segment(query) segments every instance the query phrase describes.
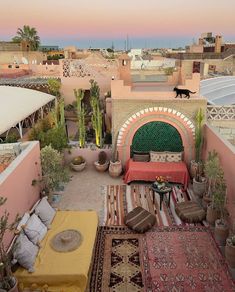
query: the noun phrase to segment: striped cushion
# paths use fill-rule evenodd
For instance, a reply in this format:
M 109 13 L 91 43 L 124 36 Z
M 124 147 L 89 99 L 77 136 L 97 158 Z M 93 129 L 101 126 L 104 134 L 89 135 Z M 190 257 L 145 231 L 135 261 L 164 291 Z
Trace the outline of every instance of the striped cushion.
M 204 220 L 206 216 L 206 213 L 202 207 L 197 203 L 192 201 L 187 201 L 189 202 L 182 202 L 177 204 L 175 210 L 177 214 L 180 218 L 182 221 L 190 223 L 198 223 Z
M 156 221 L 156 217 L 152 214 L 146 210 L 141 207 L 137 207 L 134 209 L 126 215 L 125 220 L 124 220 L 126 225 L 131 229 L 137 232 L 142 233 L 143 233 L 149 230 L 153 226 L 155 225 Z

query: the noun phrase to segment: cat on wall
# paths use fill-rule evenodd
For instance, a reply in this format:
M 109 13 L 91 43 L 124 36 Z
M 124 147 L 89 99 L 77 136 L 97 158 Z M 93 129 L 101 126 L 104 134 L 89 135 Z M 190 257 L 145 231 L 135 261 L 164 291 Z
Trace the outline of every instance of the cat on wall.
M 190 97 L 190 93 L 193 94 L 197 93 L 195 92 L 193 92 L 187 89 L 180 89 L 176 87 L 172 90 L 175 91 L 176 91 L 176 95 L 175 97 L 176 99 L 179 95 L 181 99 L 183 94 L 184 96 L 185 94 L 185 99 L 187 96 L 188 100 Z

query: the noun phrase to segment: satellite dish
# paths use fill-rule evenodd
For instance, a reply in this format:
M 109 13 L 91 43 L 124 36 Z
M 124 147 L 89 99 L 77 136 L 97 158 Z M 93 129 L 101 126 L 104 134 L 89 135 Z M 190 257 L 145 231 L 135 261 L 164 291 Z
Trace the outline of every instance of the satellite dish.
M 22 60 L 23 64 L 29 64 L 28 60 L 24 57 L 22 57 Z

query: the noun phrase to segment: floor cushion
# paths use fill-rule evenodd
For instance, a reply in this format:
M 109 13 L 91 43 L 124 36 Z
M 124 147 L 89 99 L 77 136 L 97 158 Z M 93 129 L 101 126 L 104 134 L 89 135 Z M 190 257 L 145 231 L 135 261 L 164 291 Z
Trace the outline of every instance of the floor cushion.
M 183 221 L 189 223 L 196 223 L 200 222 L 205 219 L 206 215 L 206 214 L 204 210 L 198 203 L 190 201 L 186 202 L 182 202 L 177 204 L 175 210 L 177 214 L 180 218 Z
M 134 209 L 126 215 L 124 221 L 127 226 L 131 229 L 139 233 L 143 233 L 152 228 L 152 226 L 154 226 L 156 222 L 156 217 L 152 214 L 146 210 L 141 207 L 137 207 Z

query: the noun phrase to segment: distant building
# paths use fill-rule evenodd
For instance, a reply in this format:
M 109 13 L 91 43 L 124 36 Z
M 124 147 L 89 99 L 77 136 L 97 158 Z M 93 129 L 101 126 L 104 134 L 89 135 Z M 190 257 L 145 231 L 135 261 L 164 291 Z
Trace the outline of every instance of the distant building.
M 206 33 L 203 33 L 198 40 L 198 43 L 194 44 L 191 45 L 186 47 L 186 52 L 189 53 L 221 53 L 225 52 L 229 49 L 235 49 L 235 43 L 224 43 L 221 35 L 212 36 L 214 35 L 210 32 Z
M 29 46 L 28 42 L 23 41 L 21 42 L 4 41 L 0 41 L 0 51 L 29 51 Z
M 54 51 L 59 51 L 59 46 L 49 45 L 43 45 L 39 46 L 39 51 L 45 52 Z

